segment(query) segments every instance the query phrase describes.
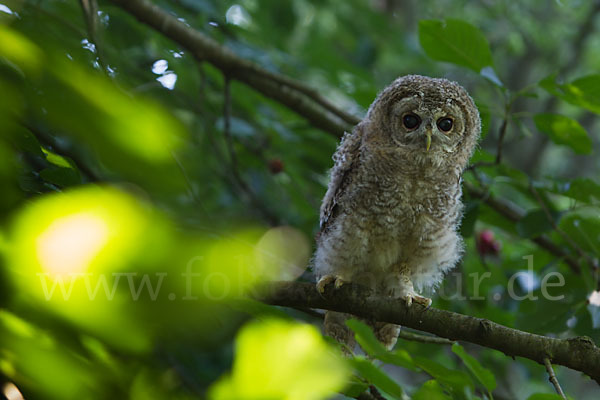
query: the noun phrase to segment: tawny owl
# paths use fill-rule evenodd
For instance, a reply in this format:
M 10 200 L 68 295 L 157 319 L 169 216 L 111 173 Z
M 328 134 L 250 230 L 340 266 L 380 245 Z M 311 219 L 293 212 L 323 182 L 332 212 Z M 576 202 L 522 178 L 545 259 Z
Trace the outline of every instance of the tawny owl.
M 337 288 L 348 281 L 370 286 L 376 293 L 404 299 L 409 306 L 415 301 L 429 307 L 431 300 L 418 294 L 425 288 L 435 288 L 442 280 L 445 273 L 455 266 L 462 253 L 462 241 L 457 231 L 462 214 L 461 191 L 461 175 L 476 145 L 481 129 L 479 113 L 468 93 L 456 83 L 441 79 L 412 75 L 398 78 L 380 93 L 370 107 L 365 118 L 357 125 L 351 134 L 346 134 L 333 157 L 335 164 L 331 171 L 330 182 L 321 207 L 320 225 L 314 262 L 318 290 L 322 293 L 327 284 L 334 282 Z M 328 312 L 325 321 L 325 333 L 347 343 L 351 341 L 344 325 L 345 314 Z M 395 344 L 400 327 L 391 324 L 373 323 L 377 336 L 390 348 Z

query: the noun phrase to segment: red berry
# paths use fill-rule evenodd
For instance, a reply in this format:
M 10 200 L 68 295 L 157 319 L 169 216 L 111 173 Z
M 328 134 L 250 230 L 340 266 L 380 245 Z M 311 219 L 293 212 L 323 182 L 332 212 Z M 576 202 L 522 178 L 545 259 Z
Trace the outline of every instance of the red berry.
M 268 165 L 269 171 L 273 174 L 277 174 L 283 171 L 284 165 L 283 161 L 277 158 L 276 158 L 269 160 Z
M 488 255 L 492 255 L 496 256 L 500 253 L 501 245 L 499 241 L 495 240 L 494 233 L 490 230 L 485 230 L 480 232 L 477 236 L 476 240 L 476 244 L 478 252 L 483 256 Z

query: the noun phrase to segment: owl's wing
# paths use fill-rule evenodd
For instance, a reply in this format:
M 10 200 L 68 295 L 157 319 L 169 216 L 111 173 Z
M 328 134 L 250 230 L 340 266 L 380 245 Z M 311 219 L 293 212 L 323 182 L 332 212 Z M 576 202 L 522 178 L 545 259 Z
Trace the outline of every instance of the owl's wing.
M 339 213 L 338 202 L 352 178 L 352 174 L 359 162 L 360 154 L 360 147 L 363 129 L 360 124 L 350 133 L 345 133 L 333 157 L 335 163 L 330 173 L 330 180 L 329 185 L 321 206 L 320 215 L 320 230 L 319 235 L 325 232 Z

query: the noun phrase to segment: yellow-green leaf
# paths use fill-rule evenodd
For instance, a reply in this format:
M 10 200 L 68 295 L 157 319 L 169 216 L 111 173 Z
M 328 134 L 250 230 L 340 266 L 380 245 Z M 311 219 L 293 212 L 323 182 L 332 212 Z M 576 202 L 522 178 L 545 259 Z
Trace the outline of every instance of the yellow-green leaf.
M 592 142 L 585 129 L 574 119 L 559 114 L 541 113 L 534 116 L 534 121 L 538 130 L 548 135 L 553 142 L 557 144 L 565 145 L 569 147 L 579 154 L 590 154 L 592 151 Z
M 269 319 L 262 321 L 254 321 L 242 328 L 236 340 L 236 356 L 231 374 L 222 378 L 209 391 L 209 399 L 218 400 L 271 399 L 298 400 L 316 400 L 328 398 L 344 387 L 349 377 L 350 370 L 346 361 L 328 346 L 318 330 L 314 326 L 278 319 Z

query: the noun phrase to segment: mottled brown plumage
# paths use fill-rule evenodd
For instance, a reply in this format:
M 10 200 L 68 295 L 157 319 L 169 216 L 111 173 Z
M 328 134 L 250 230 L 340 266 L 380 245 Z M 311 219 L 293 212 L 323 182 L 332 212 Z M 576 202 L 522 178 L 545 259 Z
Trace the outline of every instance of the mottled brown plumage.
M 413 75 L 399 78 L 381 92 L 370 107 L 366 116 L 351 133 L 345 135 L 333 158 L 335 162 L 327 192 L 323 200 L 314 266 L 320 291 L 332 281 L 337 287 L 346 282 L 356 282 L 371 287 L 378 293 L 404 299 L 410 305 L 413 301 L 428 305 L 431 301 L 415 292 L 439 285 L 445 273 L 455 266 L 462 253 L 462 241 L 457 231 L 462 213 L 460 178 L 475 147 L 480 134 L 480 117 L 473 101 L 460 85 L 446 80 Z M 389 348 L 395 343 L 399 328 L 388 324 L 374 324 L 378 336 Z M 342 339 L 344 327 L 326 321 L 325 332 Z M 343 316 L 329 315 L 327 321 L 343 321 Z

